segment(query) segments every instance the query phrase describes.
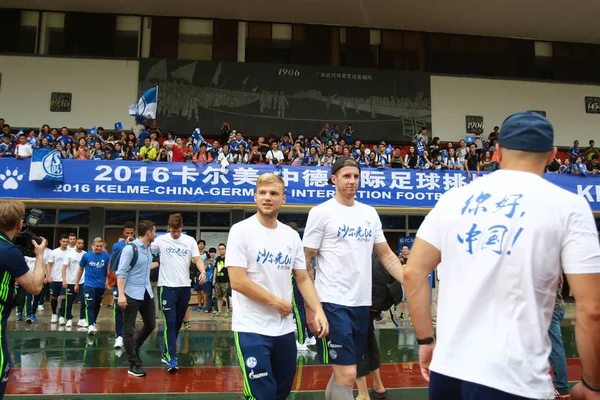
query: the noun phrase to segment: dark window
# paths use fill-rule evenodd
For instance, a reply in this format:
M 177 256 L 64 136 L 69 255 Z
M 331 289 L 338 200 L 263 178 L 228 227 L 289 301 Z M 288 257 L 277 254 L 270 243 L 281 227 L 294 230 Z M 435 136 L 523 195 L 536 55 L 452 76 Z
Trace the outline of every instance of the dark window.
M 139 220 L 148 220 L 153 221 L 155 225 L 160 226 L 166 226 L 168 223 L 168 217 L 175 212 L 161 212 L 145 211 L 141 211 L 139 215 Z M 182 212 L 181 214 L 183 219 L 184 227 L 193 227 L 197 226 L 197 212 Z
M 408 229 L 412 230 L 416 230 L 419 228 L 425 217 L 423 216 L 409 216 L 408 219 Z
M 380 219 L 382 223 L 382 227 L 384 230 L 389 229 L 406 229 L 405 215 L 380 215 Z
M 203 227 L 231 227 L 231 212 L 201 212 L 200 217 L 200 225 Z
M 139 33 L 136 31 L 116 31 L 115 44 L 115 56 L 125 58 L 137 58 L 138 54 L 138 37 Z
M 38 223 L 41 224 L 49 224 L 53 225 L 56 223 L 56 219 L 57 213 L 56 209 L 39 209 L 44 212 L 44 216 L 40 222 Z M 31 209 L 26 209 L 26 216 L 30 214 Z
M 308 214 L 289 214 L 283 213 L 278 215 L 278 220 L 285 224 L 292 222 L 295 222 L 298 226 L 298 228 L 304 228 L 306 225 Z
M 53 55 L 65 55 L 65 33 L 63 28 L 48 28 L 47 34 L 49 46 L 48 47 L 48 54 Z
M 126 221 L 131 221 L 135 223 L 136 217 L 136 211 L 120 210 L 106 210 L 105 221 L 106 225 L 123 225 Z
M 59 210 L 58 224 L 64 224 L 85 225 L 89 224 L 89 210 Z
M 37 27 L 31 26 L 21 26 L 20 31 L 17 52 L 23 54 L 31 54 L 35 53 L 35 49 L 37 34 Z

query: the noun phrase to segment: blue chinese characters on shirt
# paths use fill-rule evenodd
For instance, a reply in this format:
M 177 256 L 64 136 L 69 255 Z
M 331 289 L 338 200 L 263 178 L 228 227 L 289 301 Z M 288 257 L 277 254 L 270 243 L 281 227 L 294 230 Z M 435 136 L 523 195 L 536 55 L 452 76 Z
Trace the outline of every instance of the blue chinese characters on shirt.
M 471 195 L 465 202 L 461 210 L 461 216 L 471 217 L 473 221 L 468 231 L 457 235 L 458 243 L 462 245 L 465 251 L 472 255 L 478 251 L 490 251 L 499 255 L 511 255 L 511 251 L 524 229 L 519 222 L 525 213 L 521 208 L 520 200 L 524 198 L 522 194 L 501 195 L 502 197 L 495 198 L 489 193 L 482 192 L 478 195 Z M 487 227 L 490 218 L 494 221 L 493 225 Z
M 170 246 L 165 249 L 165 251 L 166 253 L 181 256 L 185 256 L 188 254 L 189 250 L 190 249 L 184 248 L 182 248 Z
M 358 242 L 366 242 L 370 241 L 373 236 L 373 230 L 371 227 L 369 222 L 367 221 L 364 226 L 358 225 L 350 225 L 344 224 L 338 227 L 337 237 L 340 239 L 351 240 Z
M 270 249 L 264 248 L 259 251 L 256 258 L 256 262 L 261 264 L 266 267 L 274 268 L 278 270 L 291 271 L 293 259 L 292 254 L 292 248 L 288 245 L 285 250 L 285 254 L 281 251 L 275 250 L 271 251 Z

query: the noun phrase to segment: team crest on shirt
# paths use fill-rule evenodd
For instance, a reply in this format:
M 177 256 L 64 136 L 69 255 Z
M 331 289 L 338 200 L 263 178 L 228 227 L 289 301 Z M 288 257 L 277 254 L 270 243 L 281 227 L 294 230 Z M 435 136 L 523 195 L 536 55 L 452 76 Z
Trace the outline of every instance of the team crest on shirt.
M 373 231 L 371 225 L 369 221 L 365 221 L 364 225 L 350 225 L 344 224 L 338 227 L 337 237 L 341 239 L 353 240 L 357 242 L 369 242 L 373 235 Z
M 330 357 L 334 360 L 337 358 L 337 352 L 334 350 L 329 350 Z
M 279 270 L 291 271 L 292 257 L 288 254 L 284 255 L 281 251 L 277 252 L 272 252 L 268 249 L 264 248 L 259 251 L 256 258 L 256 262 L 266 266 L 273 267 Z M 290 252 L 291 254 L 291 247 Z
M 257 365 L 257 359 L 254 357 L 249 357 L 246 359 L 246 363 L 247 367 L 252 369 L 256 367 Z

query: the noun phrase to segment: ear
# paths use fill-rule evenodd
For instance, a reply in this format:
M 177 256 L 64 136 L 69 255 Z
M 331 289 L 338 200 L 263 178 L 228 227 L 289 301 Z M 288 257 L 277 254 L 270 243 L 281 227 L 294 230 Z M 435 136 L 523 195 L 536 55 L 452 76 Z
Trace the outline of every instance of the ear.
M 500 143 L 496 143 L 495 146 L 498 157 L 498 162 L 501 162 L 503 158 L 503 148 L 498 144 Z

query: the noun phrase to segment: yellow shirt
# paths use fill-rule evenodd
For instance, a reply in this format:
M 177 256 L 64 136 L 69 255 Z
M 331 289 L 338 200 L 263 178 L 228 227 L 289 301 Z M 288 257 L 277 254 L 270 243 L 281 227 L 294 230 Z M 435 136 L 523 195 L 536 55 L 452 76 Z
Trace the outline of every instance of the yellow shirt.
M 156 160 L 157 156 L 157 153 L 156 148 L 152 147 L 154 146 L 148 146 L 150 147 L 142 146 L 139 152 L 140 157 L 144 160 Z

